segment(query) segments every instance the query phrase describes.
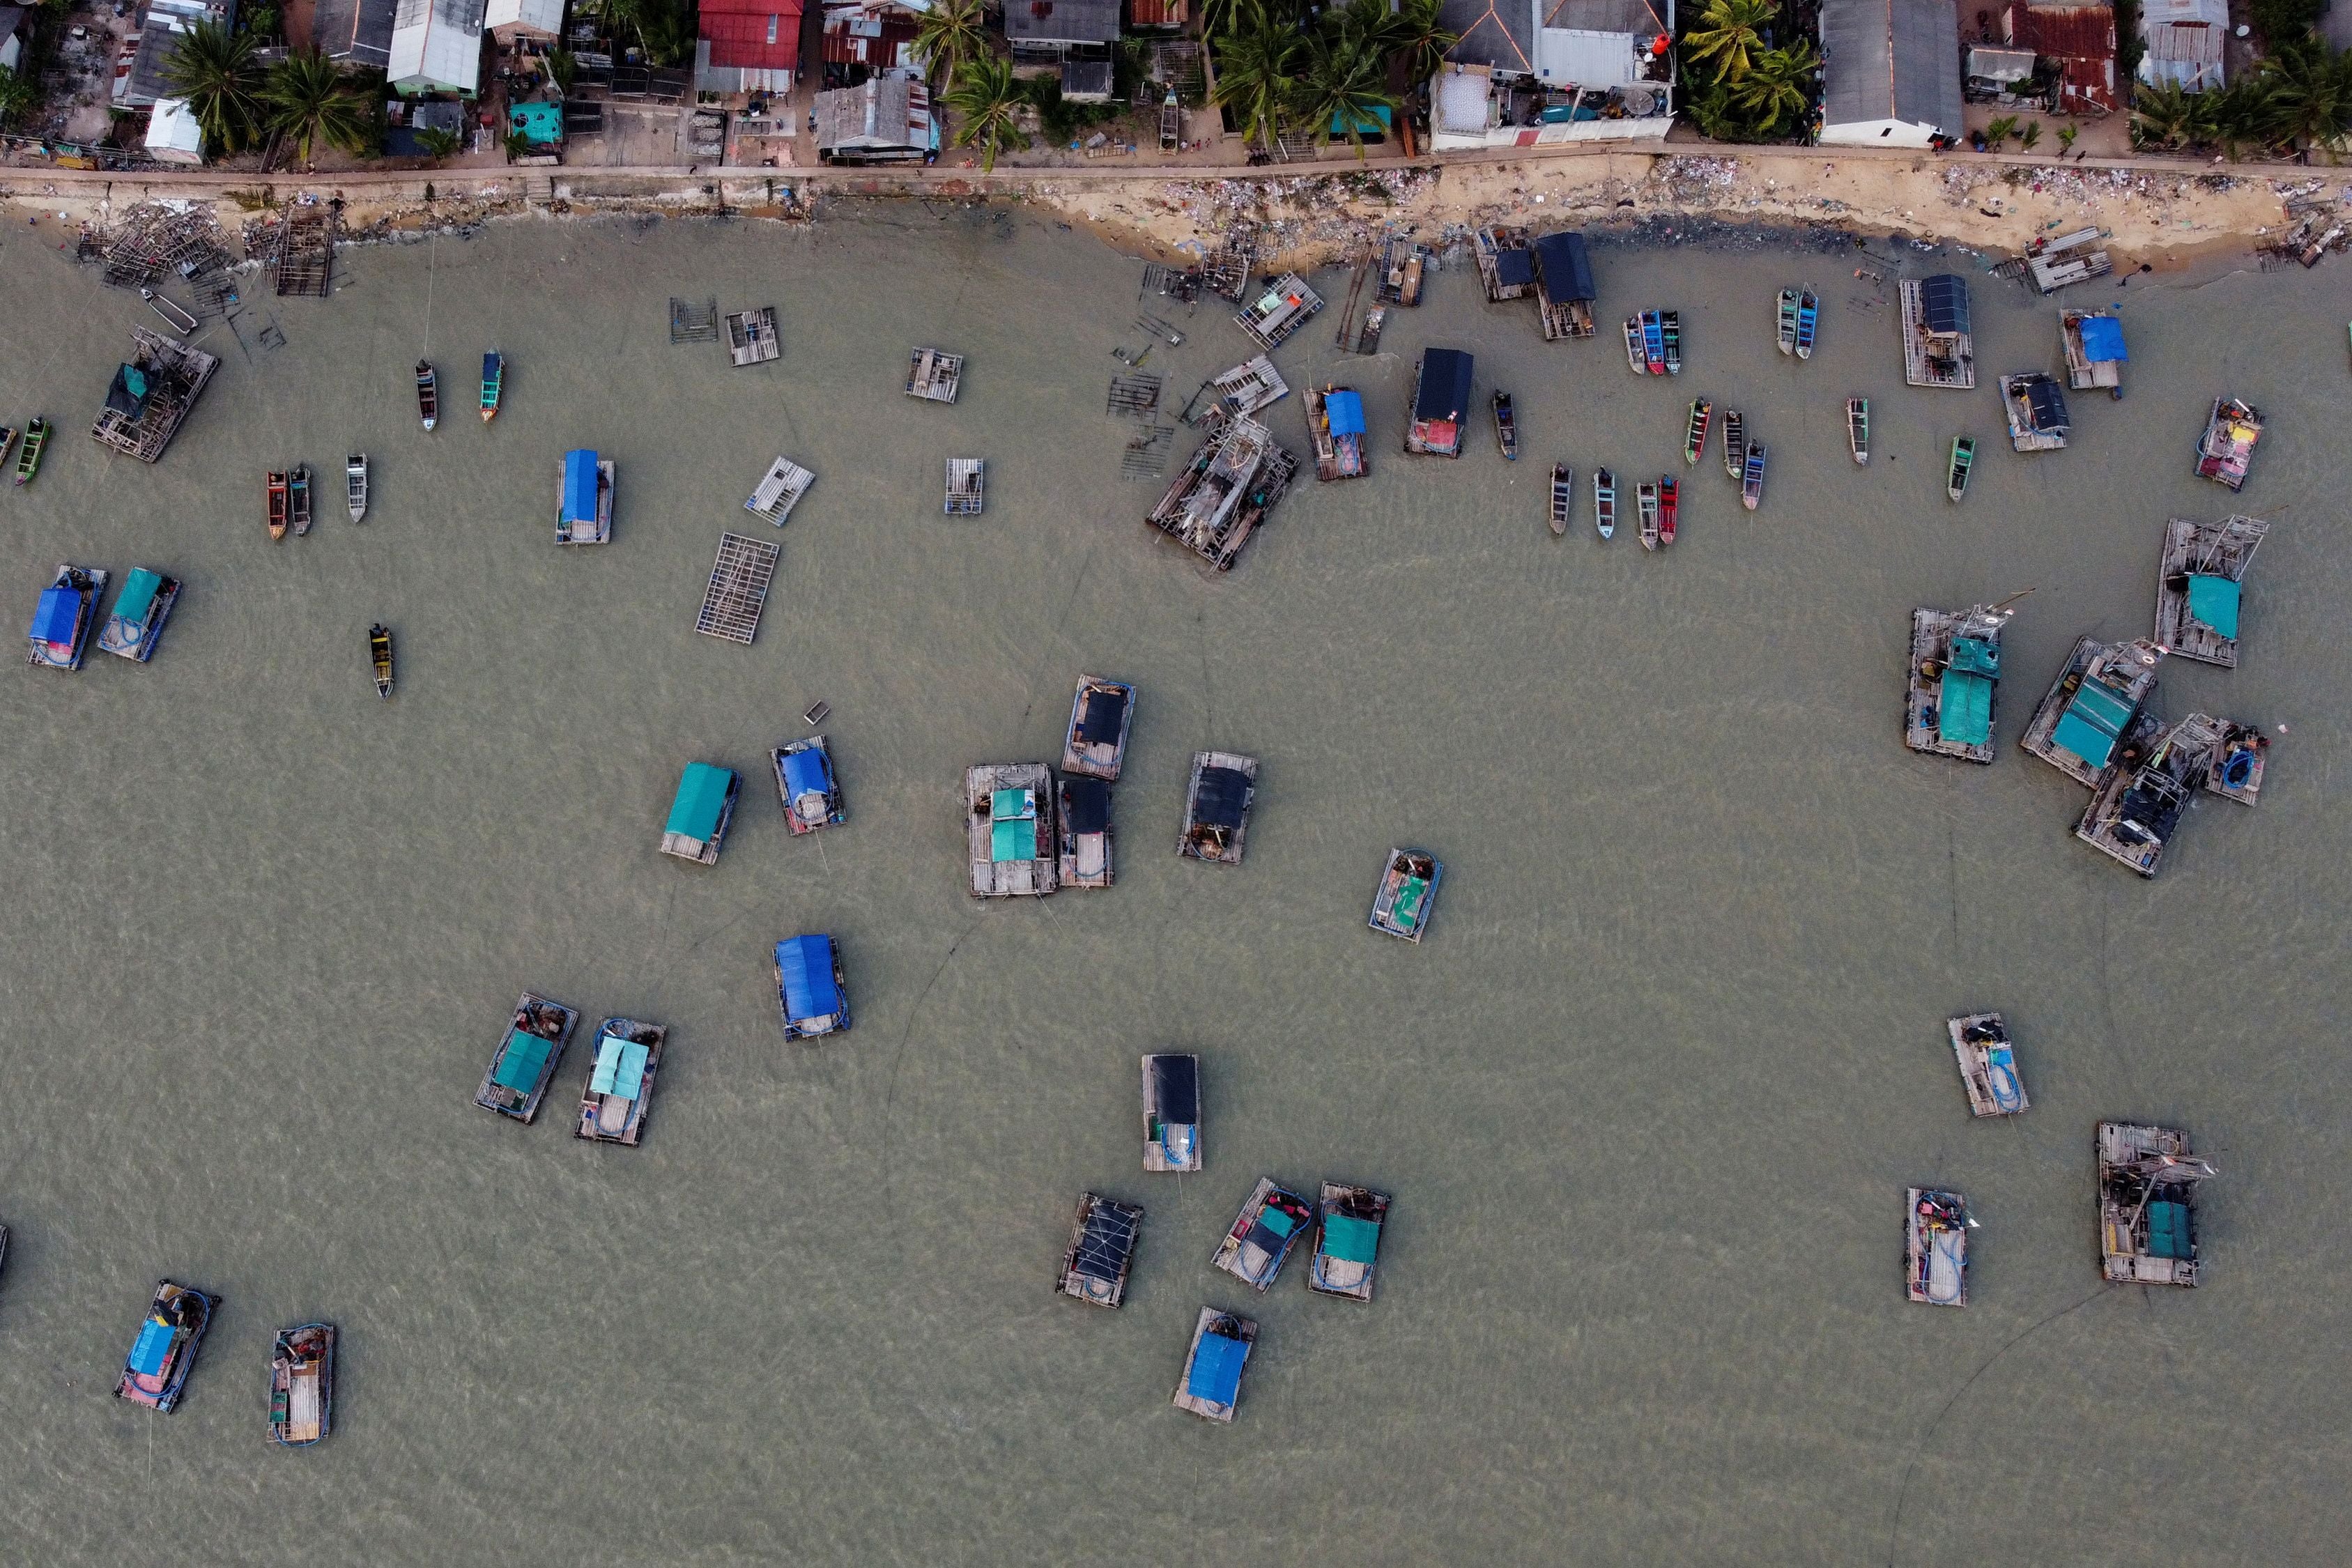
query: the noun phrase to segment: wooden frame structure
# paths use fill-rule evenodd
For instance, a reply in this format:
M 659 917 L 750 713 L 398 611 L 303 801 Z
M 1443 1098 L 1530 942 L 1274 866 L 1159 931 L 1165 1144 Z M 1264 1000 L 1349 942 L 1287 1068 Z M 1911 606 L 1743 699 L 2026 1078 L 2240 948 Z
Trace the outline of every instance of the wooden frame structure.
M 2244 515 L 2234 515 L 2218 522 L 2202 524 L 2176 517 L 2168 521 L 2159 564 L 2154 640 L 2179 657 L 2234 669 L 2238 661 L 2238 637 L 2226 635 L 2191 616 L 2189 609 L 2189 578 L 2196 576 L 2220 576 L 2240 584 L 2271 524 Z
M 919 347 L 911 353 L 906 392 L 915 397 L 953 405 L 958 395 L 964 356 L 928 347 Z
M 780 455 L 745 503 L 746 510 L 780 527 L 814 482 L 814 474 Z
M 697 633 L 746 645 L 753 643 L 762 613 L 765 600 L 781 552 L 781 544 L 730 532 L 723 532 L 696 624 Z
M 124 369 L 137 371 L 146 381 L 146 393 L 131 410 L 125 410 L 111 391 L 91 428 L 91 435 L 98 442 L 149 463 L 157 462 L 219 365 L 219 358 L 176 339 L 139 328 L 133 328 L 134 358 Z
M 776 309 L 771 306 L 730 314 L 724 318 L 725 337 L 733 366 L 740 367 L 773 361 L 781 356 Z

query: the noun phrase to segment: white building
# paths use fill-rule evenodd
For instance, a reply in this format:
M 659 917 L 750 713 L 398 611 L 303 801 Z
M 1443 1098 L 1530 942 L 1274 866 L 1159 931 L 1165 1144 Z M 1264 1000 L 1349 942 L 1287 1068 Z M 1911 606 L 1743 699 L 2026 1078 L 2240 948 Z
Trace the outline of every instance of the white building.
M 1458 38 L 1433 86 L 1433 150 L 1549 145 L 1580 141 L 1663 138 L 1672 125 L 1675 106 L 1673 0 L 1444 0 L 1441 23 Z
M 1958 141 L 1964 133 L 1958 10 L 1953 0 L 1822 0 L 1820 22 L 1823 59 L 1821 143 L 1827 145 L 1862 145 L 1927 148 L 1937 136 Z
M 2225 85 L 2224 42 L 2230 29 L 2228 0 L 2142 0 L 2137 25 L 2146 47 L 2136 74 L 2152 86 L 2175 81 L 2189 92 L 2217 89 Z M 2338 0 L 2347 9 L 2352 9 L 2352 0 Z
M 520 40 L 551 44 L 560 37 L 564 16 L 564 0 L 488 0 L 483 26 L 502 44 L 511 45 Z
M 203 131 L 188 101 L 182 99 L 163 99 L 153 106 L 145 142 L 146 152 L 161 163 L 199 166 L 203 162 Z
M 483 44 L 485 0 L 398 0 L 386 73 L 390 89 L 405 96 L 441 92 L 471 99 L 478 92 Z

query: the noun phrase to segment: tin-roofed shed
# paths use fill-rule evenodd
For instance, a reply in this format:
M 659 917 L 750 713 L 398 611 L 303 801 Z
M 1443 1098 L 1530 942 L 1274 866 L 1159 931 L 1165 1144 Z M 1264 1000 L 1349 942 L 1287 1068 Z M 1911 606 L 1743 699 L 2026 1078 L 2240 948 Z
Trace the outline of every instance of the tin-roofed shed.
M 1822 0 L 1820 12 L 1822 68 L 1820 142 L 1826 145 L 1864 145 L 1927 148 L 1937 138 L 1958 139 L 1965 132 L 1960 77 L 1958 15 L 1955 0 Z

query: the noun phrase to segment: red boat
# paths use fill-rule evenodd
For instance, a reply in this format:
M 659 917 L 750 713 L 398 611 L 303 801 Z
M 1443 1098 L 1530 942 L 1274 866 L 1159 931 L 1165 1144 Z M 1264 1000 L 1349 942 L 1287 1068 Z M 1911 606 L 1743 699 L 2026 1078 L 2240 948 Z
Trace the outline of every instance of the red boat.
M 266 485 L 268 531 L 273 542 L 282 539 L 287 530 L 289 520 L 289 480 L 287 472 L 271 470 L 267 473 Z
M 1671 476 L 1662 476 L 1660 487 L 1660 540 L 1662 544 L 1672 544 L 1675 540 L 1678 506 L 1678 480 Z

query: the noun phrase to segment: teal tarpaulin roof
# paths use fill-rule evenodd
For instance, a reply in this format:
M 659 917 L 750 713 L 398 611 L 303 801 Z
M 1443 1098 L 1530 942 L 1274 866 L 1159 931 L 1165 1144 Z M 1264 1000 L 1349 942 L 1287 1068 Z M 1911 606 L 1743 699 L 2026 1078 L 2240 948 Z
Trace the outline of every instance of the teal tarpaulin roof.
M 496 1083 L 528 1096 L 536 1087 L 541 1071 L 552 1049 L 552 1041 L 516 1029 L 509 1035 L 494 1077 Z
M 1037 858 L 1036 825 L 1034 819 L 1025 818 L 1014 820 L 998 820 L 992 825 L 992 861 L 997 863 L 1030 860 Z
M 992 794 L 992 820 L 1000 822 L 1035 817 L 1035 798 L 1034 791 L 1026 788 L 997 789 Z
M 2053 732 L 2053 742 L 2095 767 L 2105 767 L 2115 744 L 2129 724 L 2135 709 L 2130 702 L 2096 682 L 2086 682 L 2077 692 Z
M 2189 1211 L 2185 1205 L 2165 1201 L 2152 1201 L 2147 1205 L 2148 1251 L 2156 1257 L 2186 1260 L 2193 1256 Z
M 131 1371 L 141 1375 L 152 1376 L 162 1372 L 177 1331 L 170 1325 L 151 1319 L 143 1324 L 131 1354 L 129 1364 Z
M 163 581 L 158 574 L 145 568 L 134 568 L 129 574 L 113 607 L 112 616 L 135 624 L 143 621 Z
M 1322 1249 L 1328 1257 L 1341 1261 L 1362 1265 L 1370 1265 L 1375 1258 L 1381 1228 L 1378 1224 L 1354 1215 L 1333 1214 L 1324 1218 Z
M 1948 662 L 1951 668 L 1965 673 L 1997 679 L 2000 673 L 1998 645 L 1989 639 L 1970 637 L 1956 637 L 1951 643 Z
M 600 1038 L 598 1058 L 590 1082 L 590 1091 L 634 1100 L 639 1094 L 649 1049 L 647 1045 L 606 1036 Z
M 1967 745 L 1983 745 L 1990 740 L 1992 682 L 1979 676 L 1948 668 L 1941 681 L 1938 714 L 1938 734 L 1943 740 Z
M 2224 576 L 2198 574 L 2189 575 L 2188 589 L 2188 609 L 2190 616 L 2225 637 L 2233 638 L 2238 636 L 2241 596 L 2241 584 Z
M 736 778 L 731 770 L 696 761 L 687 765 L 664 830 L 708 844 L 714 838 L 728 795 Z
M 1232 1405 L 1236 1400 L 1239 1381 L 1249 1349 L 1247 1343 L 1211 1331 L 1201 1336 L 1187 1379 L 1187 1394 L 1222 1405 Z
M 559 142 L 562 140 L 563 127 L 562 107 L 559 104 L 545 102 L 527 102 L 511 106 L 509 115 L 512 129 L 524 134 L 530 142 L 543 144 Z
M 1390 127 L 1392 113 L 1388 104 L 1372 105 L 1367 110 L 1359 110 L 1354 116 L 1357 134 L 1360 136 L 1384 134 Z M 1330 122 L 1330 132 L 1336 136 L 1345 136 L 1348 132 L 1346 110 L 1334 110 Z

